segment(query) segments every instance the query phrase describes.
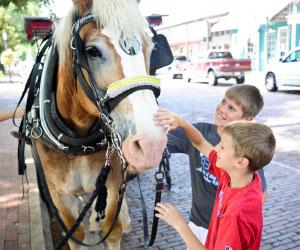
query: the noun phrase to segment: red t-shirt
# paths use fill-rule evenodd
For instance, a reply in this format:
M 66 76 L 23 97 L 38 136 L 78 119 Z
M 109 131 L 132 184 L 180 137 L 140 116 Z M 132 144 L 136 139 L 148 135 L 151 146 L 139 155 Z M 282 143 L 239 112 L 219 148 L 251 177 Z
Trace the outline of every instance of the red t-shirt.
M 216 167 L 217 153 L 213 149 L 209 156 L 209 160 L 210 164 L 209 169 L 210 173 L 216 176 L 219 182 L 218 190 L 217 191 L 215 201 L 205 246 L 210 250 L 237 250 L 241 249 L 254 250 L 259 250 L 262 233 L 262 193 L 259 175 L 255 173 L 253 181 L 245 187 L 241 188 L 230 188 L 230 176 L 222 169 Z

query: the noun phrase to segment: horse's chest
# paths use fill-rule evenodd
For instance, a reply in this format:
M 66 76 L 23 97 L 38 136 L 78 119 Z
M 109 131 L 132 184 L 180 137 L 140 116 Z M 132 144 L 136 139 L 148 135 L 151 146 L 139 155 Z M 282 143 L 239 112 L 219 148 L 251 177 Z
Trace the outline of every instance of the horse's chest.
M 88 192 L 92 192 L 95 188 L 95 184 L 97 176 L 100 172 L 102 166 L 99 162 L 91 160 L 89 157 L 77 157 L 70 161 L 69 171 L 65 173 L 65 181 L 62 185 L 62 190 L 67 193 L 80 194 Z

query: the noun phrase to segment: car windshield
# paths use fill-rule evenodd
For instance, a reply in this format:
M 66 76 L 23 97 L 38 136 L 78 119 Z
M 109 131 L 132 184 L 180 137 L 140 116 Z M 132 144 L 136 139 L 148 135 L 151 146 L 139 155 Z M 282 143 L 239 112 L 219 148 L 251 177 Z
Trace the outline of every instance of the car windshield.
M 299 62 L 300 60 L 300 50 L 297 50 L 295 51 L 290 55 L 287 57 L 285 61 L 288 62 Z

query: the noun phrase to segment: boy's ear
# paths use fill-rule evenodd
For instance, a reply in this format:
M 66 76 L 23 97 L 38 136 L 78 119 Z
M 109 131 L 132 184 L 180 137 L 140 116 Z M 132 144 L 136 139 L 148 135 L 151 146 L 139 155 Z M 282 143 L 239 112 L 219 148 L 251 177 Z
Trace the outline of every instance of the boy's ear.
M 236 167 L 240 169 L 244 169 L 248 167 L 249 165 L 249 160 L 247 158 L 241 157 L 237 159 L 236 163 Z
M 249 121 L 251 121 L 255 118 L 252 116 L 247 116 L 249 117 L 244 117 L 244 120 Z

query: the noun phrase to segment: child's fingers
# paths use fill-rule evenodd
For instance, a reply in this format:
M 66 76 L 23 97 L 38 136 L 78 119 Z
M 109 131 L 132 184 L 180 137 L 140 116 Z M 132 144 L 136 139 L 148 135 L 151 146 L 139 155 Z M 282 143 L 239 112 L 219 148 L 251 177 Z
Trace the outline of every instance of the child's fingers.
M 154 207 L 155 211 L 161 214 L 162 214 L 166 211 L 162 208 L 160 207 L 155 207 L 155 209 Z
M 158 204 L 157 202 L 155 207 L 161 208 L 165 208 L 165 203 L 158 202 Z
M 164 220 L 164 216 L 160 213 L 155 213 L 155 215 L 156 217 L 161 219 Z

